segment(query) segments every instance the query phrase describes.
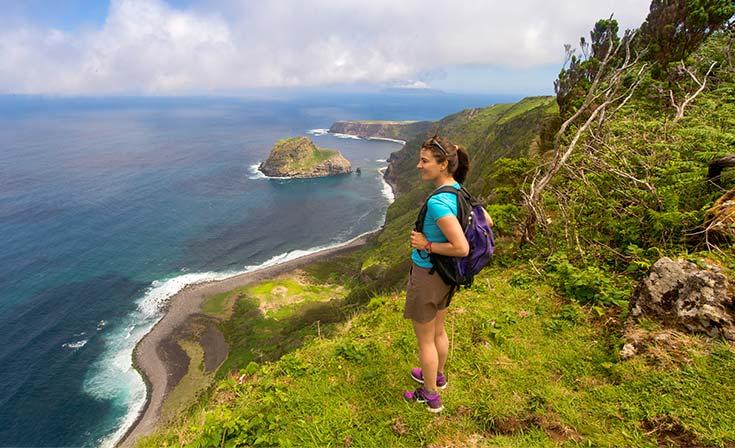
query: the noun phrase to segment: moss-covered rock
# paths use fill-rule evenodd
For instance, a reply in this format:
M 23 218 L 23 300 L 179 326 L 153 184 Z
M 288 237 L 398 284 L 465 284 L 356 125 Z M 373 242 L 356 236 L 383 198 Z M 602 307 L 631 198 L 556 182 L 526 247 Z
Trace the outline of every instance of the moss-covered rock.
M 305 137 L 294 137 L 280 140 L 273 146 L 267 160 L 259 166 L 259 170 L 268 176 L 279 177 L 295 177 L 300 178 L 321 177 L 348 173 L 352 171 L 350 162 L 337 151 L 319 148 L 309 139 Z

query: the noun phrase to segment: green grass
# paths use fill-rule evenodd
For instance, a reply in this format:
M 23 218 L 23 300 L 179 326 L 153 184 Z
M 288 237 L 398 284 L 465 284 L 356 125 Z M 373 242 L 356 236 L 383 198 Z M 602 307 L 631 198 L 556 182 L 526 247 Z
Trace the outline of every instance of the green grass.
M 389 120 L 355 120 L 350 122 L 365 124 L 383 124 L 392 125 L 399 124 L 397 125 L 404 124 L 409 124 L 419 122 L 415 120 L 391 121 Z
M 236 290 L 222 293 L 209 297 L 202 303 L 201 309 L 204 313 L 219 319 L 225 319 L 230 316 L 233 304 L 237 297 L 243 292 Z
M 499 124 L 505 124 L 538 107 L 546 107 L 548 113 L 552 113 L 556 112 L 555 103 L 549 96 L 539 96 L 537 97 L 528 97 L 512 105 L 503 116 L 498 119 L 496 123 Z
M 329 283 L 315 284 L 288 277 L 281 277 L 237 289 L 233 292 L 241 298 L 234 305 L 233 317 L 221 324 L 223 332 L 231 347 L 229 356 L 219 371 L 220 376 L 253 362 L 273 360 L 309 339 L 331 331 L 330 323 L 340 319 L 341 315 L 339 298 L 348 292 L 343 287 Z
M 402 318 L 402 293 L 374 297 L 365 311 L 344 322 L 334 324 L 320 338 L 313 334 L 302 341 L 301 347 L 286 352 L 276 361 L 250 365 L 242 383 L 229 376 L 221 381 L 209 401 L 191 410 L 185 421 L 160 431 L 141 446 L 217 446 L 224 438 L 226 446 L 383 446 L 468 445 L 520 447 L 575 446 L 656 446 L 656 433 L 665 442 L 666 432 L 653 430 L 650 422 L 667 422 L 698 443 L 719 446 L 735 443 L 735 356 L 729 344 L 696 338 L 686 357 L 671 363 L 647 355 L 625 362 L 619 359 L 620 334 L 587 308 L 565 302 L 549 287 L 519 268 L 505 271 L 494 270 L 481 275 L 472 290 L 460 292 L 453 302 L 446 327 L 452 344 L 448 370 L 450 386 L 443 395 L 446 411 L 434 417 L 421 406 L 402 402 L 401 391 L 414 386 L 406 373 L 416 362 L 416 343 L 409 323 Z M 234 324 L 250 311 L 241 301 L 233 318 Z M 260 322 L 258 332 L 276 331 L 276 327 Z M 242 357 L 236 365 L 243 370 L 249 363 Z M 266 350 L 262 340 L 250 346 Z M 259 286 L 254 291 L 267 291 L 268 286 Z

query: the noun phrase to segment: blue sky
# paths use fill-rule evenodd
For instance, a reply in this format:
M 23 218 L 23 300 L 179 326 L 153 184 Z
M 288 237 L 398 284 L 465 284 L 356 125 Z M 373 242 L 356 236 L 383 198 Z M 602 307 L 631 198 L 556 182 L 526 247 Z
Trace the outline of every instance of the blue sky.
M 104 0 L 59 0 L 55 1 L 43 0 L 21 0 L 17 1 L 7 0 L 7 7 L 5 2 L 0 2 L 0 8 L 4 8 L 3 15 L 10 16 L 34 22 L 40 25 L 71 31 L 87 26 L 101 26 L 104 22 L 108 12 L 109 3 Z
M 596 19 L 615 14 L 623 29 L 637 27 L 647 15 L 649 1 L 638 0 L 559 1 L 519 0 L 512 2 L 492 0 L 370 0 L 268 0 L 0 0 L 0 93 L 34 93 L 67 95 L 142 94 L 146 95 L 233 94 L 263 87 L 320 88 L 331 86 L 380 89 L 386 87 L 435 88 L 443 91 L 533 95 L 553 93 L 553 83 L 562 62 L 564 43 L 576 43 L 581 35 L 586 35 Z

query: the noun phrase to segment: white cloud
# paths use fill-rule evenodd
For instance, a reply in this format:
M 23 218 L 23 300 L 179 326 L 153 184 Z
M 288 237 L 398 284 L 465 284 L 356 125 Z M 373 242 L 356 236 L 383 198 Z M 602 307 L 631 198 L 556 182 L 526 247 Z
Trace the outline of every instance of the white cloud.
M 393 87 L 399 88 L 410 89 L 426 89 L 430 88 L 429 84 L 423 81 L 417 80 L 405 80 L 407 81 L 397 83 Z
M 81 94 L 106 93 L 154 93 L 158 94 L 227 91 L 252 87 L 329 85 L 346 83 L 427 84 L 420 74 L 441 72 L 444 67 L 473 64 L 528 68 L 559 62 L 563 54 L 562 45 L 587 34 L 596 19 L 615 13 L 623 28 L 637 27 L 647 14 L 648 2 L 643 0 L 566 1 L 553 2 L 534 0 L 499 1 L 377 0 L 356 2 L 343 0 L 261 1 L 210 0 L 185 10 L 173 8 L 163 0 L 111 0 L 108 17 L 100 28 L 65 32 L 28 23 L 12 23 L 0 30 L 0 92 Z

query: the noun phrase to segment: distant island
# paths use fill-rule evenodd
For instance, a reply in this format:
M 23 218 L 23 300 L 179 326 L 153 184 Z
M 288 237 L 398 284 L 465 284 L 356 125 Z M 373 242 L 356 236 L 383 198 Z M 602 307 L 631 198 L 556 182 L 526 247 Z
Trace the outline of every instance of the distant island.
M 349 161 L 338 151 L 326 149 L 317 147 L 308 137 L 293 137 L 280 140 L 274 145 L 266 161 L 261 164 L 258 169 L 266 175 L 274 177 L 312 178 L 351 173 L 352 169 Z
M 429 121 L 394 121 L 372 120 L 349 120 L 334 122 L 328 132 L 335 134 L 345 134 L 354 135 L 363 138 L 383 138 L 399 140 L 408 140 L 422 133 L 426 133 L 430 131 L 435 124 Z

